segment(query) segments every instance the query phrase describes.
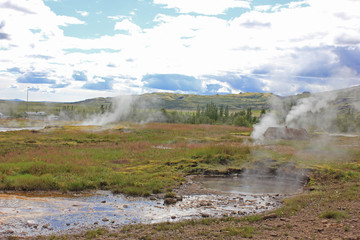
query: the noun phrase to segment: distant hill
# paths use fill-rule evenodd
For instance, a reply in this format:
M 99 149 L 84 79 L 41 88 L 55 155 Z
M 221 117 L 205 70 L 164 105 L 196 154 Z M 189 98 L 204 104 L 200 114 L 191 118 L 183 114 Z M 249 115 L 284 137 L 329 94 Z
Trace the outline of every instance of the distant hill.
M 342 111 L 359 106 L 360 106 L 360 85 L 353 87 L 334 91 L 318 93 L 313 94 L 306 92 L 292 96 L 282 97 L 277 96 L 271 93 L 247 93 L 220 95 L 200 95 L 188 94 L 166 93 L 150 93 L 137 96 L 142 101 L 148 103 L 146 108 L 159 109 L 164 108 L 168 110 L 176 110 L 191 111 L 196 110 L 197 106 L 204 107 L 209 103 L 213 102 L 218 106 L 228 106 L 231 111 L 236 111 L 251 108 L 254 110 L 269 109 L 269 98 L 278 98 L 284 101 L 288 101 L 294 105 L 298 99 L 311 96 L 317 95 L 336 94 L 336 98 L 331 103 L 331 105 Z M 108 108 L 115 99 L 110 97 L 104 98 L 99 98 L 87 99 L 82 101 L 70 103 L 28 102 L 29 111 L 43 111 L 48 113 L 57 115 L 61 110 L 68 109 L 74 109 L 79 112 L 88 113 L 100 111 L 101 105 Z M 10 115 L 23 114 L 26 110 L 26 102 L 21 101 L 15 100 L 0 100 L 0 112 Z M 360 111 L 360 107 L 356 108 Z
M 242 93 L 238 94 L 216 95 L 199 95 L 185 94 L 163 93 L 152 93 L 150 94 L 145 94 L 141 95 L 141 98 L 146 101 L 150 101 L 153 99 L 157 99 L 157 104 L 159 108 L 162 108 L 176 110 L 196 110 L 197 106 L 204 107 L 209 103 L 213 102 L 218 106 L 228 106 L 230 110 L 237 110 L 250 108 L 259 110 L 264 108 L 265 109 L 269 108 L 268 100 L 275 95 L 268 93 Z

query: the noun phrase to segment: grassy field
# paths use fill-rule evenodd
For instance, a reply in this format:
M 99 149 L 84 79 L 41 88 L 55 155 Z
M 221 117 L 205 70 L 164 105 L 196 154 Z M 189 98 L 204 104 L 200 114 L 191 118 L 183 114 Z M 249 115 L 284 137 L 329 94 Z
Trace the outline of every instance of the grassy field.
M 117 193 L 141 196 L 146 196 L 167 191 L 182 184 L 187 174 L 224 173 L 236 169 L 272 169 L 291 174 L 306 173 L 310 178 L 305 194 L 284 200 L 284 206 L 270 214 L 245 217 L 193 220 L 176 223 L 166 223 L 151 225 L 133 225 L 111 231 L 105 229 L 91 230 L 80 235 L 62 236 L 52 236 L 53 239 L 109 239 L 170 239 L 181 239 L 191 237 L 198 239 L 230 239 L 245 238 L 268 239 L 292 239 L 297 236 L 301 239 L 334 239 L 336 235 L 344 239 L 358 239 L 360 226 L 360 137 L 328 136 L 322 135 L 312 136 L 311 141 L 278 141 L 268 142 L 264 145 L 254 145 L 249 136 L 252 129 L 230 126 L 151 123 L 146 125 L 126 123 L 104 127 L 67 125 L 47 128 L 37 131 L 0 132 L 0 189 L 28 191 L 40 190 L 79 191 L 97 189 L 107 189 Z
M 249 147 L 242 144 L 243 139 L 236 134 L 249 133 L 250 129 L 225 126 L 210 126 L 206 125 L 198 126 L 190 125 L 153 124 L 137 125 L 132 124 L 113 126 L 105 130 L 92 126 L 65 126 L 48 128 L 38 131 L 0 132 L 0 189 L 7 190 L 48 190 L 77 191 L 95 189 L 107 189 L 121 193 L 147 196 L 153 193 L 158 193 L 181 184 L 187 174 L 201 171 L 208 169 L 225 170 L 230 167 L 239 167 L 248 160 L 249 152 Z

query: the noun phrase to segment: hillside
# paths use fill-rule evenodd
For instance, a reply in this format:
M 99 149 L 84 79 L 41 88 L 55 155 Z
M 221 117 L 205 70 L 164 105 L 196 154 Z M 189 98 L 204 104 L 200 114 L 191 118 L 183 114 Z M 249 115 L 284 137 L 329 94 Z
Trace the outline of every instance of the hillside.
M 268 100 L 274 95 L 270 93 L 244 93 L 238 94 L 216 95 L 199 95 L 185 94 L 163 93 L 142 94 L 141 98 L 149 101 L 157 99 L 158 107 L 159 108 L 171 109 L 176 110 L 195 110 L 199 104 L 200 107 L 205 107 L 208 103 L 212 102 L 219 106 L 228 106 L 230 110 L 237 110 L 250 108 L 260 110 L 269 108 Z
M 204 107 L 209 103 L 212 102 L 219 106 L 228 106 L 230 111 L 237 111 L 249 108 L 254 110 L 269 109 L 269 99 L 273 97 L 282 99 L 282 101 L 288 102 L 290 106 L 295 105 L 298 99 L 311 96 L 330 95 L 336 95 L 335 99 L 330 102 L 332 106 L 344 112 L 350 109 L 356 109 L 356 106 L 360 106 L 360 85 L 353 87 L 334 91 L 311 94 L 306 92 L 292 96 L 282 97 L 277 96 L 271 93 L 247 93 L 220 95 L 200 95 L 188 94 L 166 93 L 149 93 L 138 96 L 141 102 L 146 104 L 146 108 L 159 109 L 164 108 L 168 110 L 178 110 L 191 111 L 196 110 L 197 106 Z M 82 101 L 70 103 L 33 102 L 28 102 L 28 111 L 32 112 L 41 111 L 57 115 L 62 110 L 69 108 L 83 113 L 89 113 L 98 112 L 102 106 L 109 107 L 116 99 L 108 97 L 106 98 L 98 97 L 100 98 L 87 99 Z M 27 103 L 23 101 L 4 100 L 0 100 L 0 112 L 9 116 L 19 116 L 25 112 Z

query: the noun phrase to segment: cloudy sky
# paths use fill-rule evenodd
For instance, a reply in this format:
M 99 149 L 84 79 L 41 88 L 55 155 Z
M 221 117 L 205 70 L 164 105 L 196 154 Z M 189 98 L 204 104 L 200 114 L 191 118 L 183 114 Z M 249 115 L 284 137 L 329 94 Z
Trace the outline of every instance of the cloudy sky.
M 173 92 L 197 94 L 221 94 L 245 92 L 272 92 L 279 95 L 290 95 L 305 91 L 317 92 L 344 88 L 360 84 L 360 0 L 208 0 L 0 0 L 0 99 L 25 99 L 28 88 L 30 101 L 75 101 L 95 97 L 116 96 L 126 94 L 140 94 L 148 92 Z

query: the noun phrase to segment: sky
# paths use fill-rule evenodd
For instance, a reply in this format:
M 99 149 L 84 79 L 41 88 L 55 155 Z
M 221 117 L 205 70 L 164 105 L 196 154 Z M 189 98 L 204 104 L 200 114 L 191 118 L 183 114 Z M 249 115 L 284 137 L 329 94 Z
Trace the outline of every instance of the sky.
M 0 99 L 26 99 L 28 93 L 30 101 L 46 101 L 71 102 L 97 97 L 109 97 L 157 92 L 168 92 L 192 94 L 237 94 L 243 92 L 270 92 L 283 96 L 296 94 L 304 91 L 320 92 L 346 88 L 360 84 L 360 0 L 163 0 L 0 0 Z

